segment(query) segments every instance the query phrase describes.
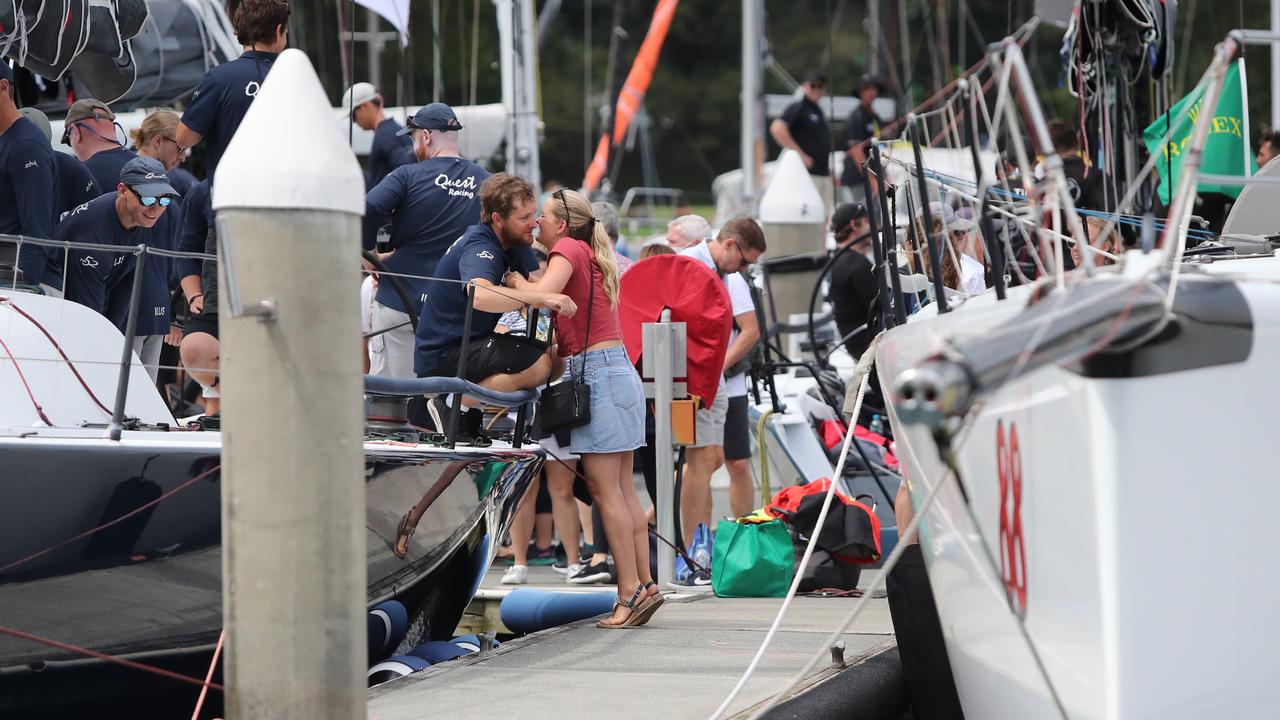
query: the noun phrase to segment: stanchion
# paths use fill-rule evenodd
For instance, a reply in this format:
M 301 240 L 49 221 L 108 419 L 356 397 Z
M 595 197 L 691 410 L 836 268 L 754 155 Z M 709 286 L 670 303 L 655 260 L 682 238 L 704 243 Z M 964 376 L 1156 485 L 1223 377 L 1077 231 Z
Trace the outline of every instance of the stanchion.
M 675 537 L 674 518 L 675 497 L 674 492 L 674 449 L 671 410 L 673 399 L 687 395 L 685 383 L 676 383 L 674 378 L 687 376 L 686 323 L 672 323 L 670 310 L 663 310 L 658 323 L 643 324 L 642 367 L 647 396 L 651 395 L 655 404 L 656 516 L 658 533 L 665 538 Z M 672 547 L 660 542 L 657 548 L 657 583 L 664 587 L 674 579 L 675 552 Z

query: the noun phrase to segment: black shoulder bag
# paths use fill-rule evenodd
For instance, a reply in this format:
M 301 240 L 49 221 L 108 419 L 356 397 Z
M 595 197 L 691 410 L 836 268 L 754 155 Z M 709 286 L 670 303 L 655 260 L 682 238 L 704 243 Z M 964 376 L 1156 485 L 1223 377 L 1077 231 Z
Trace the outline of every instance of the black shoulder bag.
M 589 259 L 589 290 L 587 322 L 583 340 L 583 359 L 576 379 L 571 371 L 569 380 L 553 385 L 549 377 L 547 385 L 540 394 L 539 409 L 539 424 L 542 432 L 549 433 L 559 430 L 568 430 L 583 426 L 590 422 L 590 388 L 585 381 L 585 352 L 588 345 L 594 299 L 594 259 Z

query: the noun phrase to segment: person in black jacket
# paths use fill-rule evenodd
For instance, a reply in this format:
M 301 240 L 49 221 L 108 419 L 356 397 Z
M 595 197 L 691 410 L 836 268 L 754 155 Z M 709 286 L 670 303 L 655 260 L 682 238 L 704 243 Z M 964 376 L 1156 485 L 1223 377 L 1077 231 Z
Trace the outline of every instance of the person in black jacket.
M 870 330 L 847 337 L 855 330 L 868 322 L 872 305 L 878 293 L 873 264 L 868 257 L 871 241 L 867 207 L 861 203 L 843 203 L 833 212 L 831 226 L 839 249 L 839 256 L 831 268 L 829 297 L 832 303 L 838 331 L 850 356 L 856 359 L 866 350 L 874 333 Z

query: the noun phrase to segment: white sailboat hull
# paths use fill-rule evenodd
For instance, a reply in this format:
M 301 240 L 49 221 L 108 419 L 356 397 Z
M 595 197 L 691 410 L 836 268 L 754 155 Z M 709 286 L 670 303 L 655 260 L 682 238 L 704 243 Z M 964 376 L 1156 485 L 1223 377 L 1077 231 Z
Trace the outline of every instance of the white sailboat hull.
M 1058 718 L 1045 673 L 1071 718 L 1184 718 L 1256 716 L 1260 709 L 1280 706 L 1280 664 L 1273 661 L 1280 625 L 1271 611 L 1280 595 L 1280 580 L 1269 570 L 1275 507 L 1280 504 L 1280 486 L 1269 477 L 1275 454 L 1271 413 L 1280 403 L 1280 386 L 1268 380 L 1280 360 L 1280 285 L 1274 284 L 1276 260 L 1225 262 L 1212 271 L 1270 276 L 1273 280 L 1239 283 L 1253 319 L 1252 346 L 1244 362 L 1139 377 L 1096 378 L 1052 364 L 1011 380 L 985 401 L 956 457 L 963 489 L 950 481 L 922 523 L 921 538 L 956 684 L 968 718 Z M 902 422 L 892 380 L 938 350 L 944 337 L 979 334 L 1022 312 L 1028 289 L 1018 288 L 1005 303 L 986 296 L 942 317 L 924 318 L 888 332 L 876 355 L 897 438 L 897 449 L 916 507 L 947 473 L 927 427 Z M 1018 610 L 1045 669 L 1041 673 L 1019 627 Z

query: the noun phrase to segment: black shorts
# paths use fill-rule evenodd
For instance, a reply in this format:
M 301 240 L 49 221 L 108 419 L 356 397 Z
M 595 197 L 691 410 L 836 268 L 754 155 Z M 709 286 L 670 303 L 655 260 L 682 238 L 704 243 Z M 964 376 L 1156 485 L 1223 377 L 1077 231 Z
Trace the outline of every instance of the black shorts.
M 216 312 L 189 316 L 183 323 L 183 329 L 184 335 L 188 335 L 200 332 L 210 334 L 216 339 L 219 337 L 218 330 L 218 317 Z
M 752 456 L 749 423 L 749 407 L 747 395 L 728 398 L 728 404 L 725 422 L 723 447 L 725 460 L 733 460 L 748 459 Z
M 447 347 L 442 354 L 442 362 L 427 375 L 441 376 L 461 376 L 476 384 L 492 376 L 502 374 L 516 374 L 524 371 L 535 364 L 547 351 L 547 344 L 526 337 L 504 333 L 492 333 L 487 336 L 472 339 L 468 344 L 465 375 L 458 373 L 460 342 Z

